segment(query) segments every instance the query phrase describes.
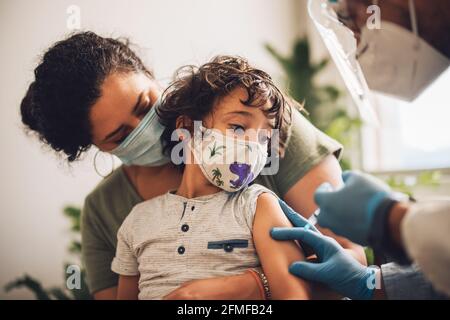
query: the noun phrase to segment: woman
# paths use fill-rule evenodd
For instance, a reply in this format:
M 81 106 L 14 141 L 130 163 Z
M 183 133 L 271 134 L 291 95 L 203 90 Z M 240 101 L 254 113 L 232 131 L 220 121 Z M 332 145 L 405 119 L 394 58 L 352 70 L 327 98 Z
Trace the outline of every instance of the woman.
M 118 277 L 111 270 L 111 262 L 115 254 L 117 230 L 135 204 L 160 195 L 180 185 L 181 174 L 163 155 L 158 145 L 161 132 L 154 126 L 147 127 L 152 133 L 141 137 L 140 145 L 148 148 L 144 150 L 124 150 L 122 143 L 139 124 L 162 92 L 152 74 L 126 43 L 114 39 L 101 37 L 91 32 L 81 32 L 55 44 L 45 54 L 35 71 L 35 79 L 31 84 L 21 104 L 22 121 L 28 128 L 36 133 L 41 141 L 56 151 L 67 156 L 69 162 L 74 161 L 94 144 L 100 150 L 118 155 L 126 165 L 120 167 L 102 181 L 86 198 L 82 218 L 82 236 L 83 258 L 86 269 L 89 289 L 96 299 L 112 299 L 116 298 Z M 341 172 L 337 159 L 342 149 L 340 145 L 316 129 L 296 111 L 293 115 L 290 137 L 284 158 L 280 160 L 279 172 L 275 175 L 258 177 L 256 182 L 269 188 L 286 201 L 292 208 L 308 217 L 317 208 L 312 197 L 317 186 L 326 181 L 336 186 L 341 183 Z M 250 299 L 258 297 L 260 286 L 251 275 L 245 273 L 237 276 L 199 280 L 188 283 L 169 294 L 167 298 L 178 299 L 187 298 Z M 364 254 L 361 248 L 344 239 L 338 240 L 358 261 L 365 262 Z

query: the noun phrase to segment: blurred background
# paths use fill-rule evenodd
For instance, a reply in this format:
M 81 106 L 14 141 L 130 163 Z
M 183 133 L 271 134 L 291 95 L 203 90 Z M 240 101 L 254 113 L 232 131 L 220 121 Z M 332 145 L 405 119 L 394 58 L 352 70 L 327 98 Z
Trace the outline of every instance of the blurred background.
M 77 29 L 94 31 L 104 36 L 127 37 L 135 44 L 135 49 L 151 69 L 162 84 L 167 84 L 176 68 L 185 64 L 202 64 L 217 54 L 235 54 L 243 56 L 272 75 L 278 84 L 287 90 L 294 98 L 305 102 L 311 122 L 346 146 L 343 168 L 357 168 L 378 174 L 398 190 L 417 197 L 437 197 L 450 194 L 450 136 L 448 94 L 444 99 L 445 89 L 450 80 L 449 70 L 412 105 L 377 94 L 375 106 L 381 125 L 376 128 L 365 126 L 358 118 L 358 114 L 346 92 L 342 81 L 326 50 L 308 17 L 305 0 L 146 0 L 120 1 L 114 0 L 52 1 L 0 0 L 0 89 L 1 164 L 0 169 L 0 299 L 34 299 L 38 293 L 40 298 L 73 298 L 73 293 L 64 292 L 65 264 L 79 264 L 79 214 L 84 198 L 102 178 L 95 171 L 93 165 L 94 147 L 79 161 L 70 165 L 43 146 L 33 137 L 29 137 L 24 133 L 19 114 L 20 102 L 32 78 L 32 73 L 41 55 L 51 44 Z M 99 165 L 110 171 L 109 158 Z M 86 298 L 82 293 L 75 293 L 75 298 Z

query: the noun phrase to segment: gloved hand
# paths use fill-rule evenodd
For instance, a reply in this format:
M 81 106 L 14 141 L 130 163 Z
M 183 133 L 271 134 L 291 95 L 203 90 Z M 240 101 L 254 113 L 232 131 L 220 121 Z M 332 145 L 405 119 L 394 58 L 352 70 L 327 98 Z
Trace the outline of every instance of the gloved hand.
M 308 220 L 294 210 L 282 200 L 278 199 L 279 204 L 287 218 L 289 219 L 293 226 L 298 227 L 305 227 L 305 229 L 310 229 L 320 233 L 315 226 L 311 224 Z
M 314 263 L 303 261 L 295 262 L 290 266 L 289 271 L 293 274 L 306 280 L 318 282 L 326 285 L 337 292 L 353 299 L 370 299 L 373 297 L 375 278 L 375 269 L 369 268 L 362 265 L 344 251 L 344 249 L 333 239 L 323 235 L 312 228 L 310 230 L 303 228 L 308 222 L 298 214 L 294 212 L 299 218 L 291 219 L 293 213 L 284 211 L 294 225 L 298 225 L 303 227 L 285 228 L 272 228 L 271 233 L 272 237 L 277 240 L 297 240 L 304 243 L 313 248 L 319 259 L 320 263 Z M 283 211 L 287 208 L 291 209 L 286 206 L 282 206 Z
M 335 233 L 345 237 L 356 243 L 363 245 L 368 245 L 369 236 L 375 211 L 384 201 L 391 201 L 390 189 L 386 184 L 372 176 L 354 171 L 345 171 L 342 176 L 344 181 L 344 186 L 334 191 L 329 183 L 325 183 L 319 186 L 315 193 L 315 201 L 320 209 L 320 213 L 317 218 L 319 226 L 331 229 Z
M 310 229 L 320 233 L 314 225 L 309 221 L 286 204 L 283 200 L 279 199 L 278 200 L 279 204 L 287 218 L 289 219 L 293 226 L 302 227 L 306 229 Z M 314 254 L 315 254 L 314 250 L 309 246 L 303 243 L 299 243 L 302 249 L 305 256 L 306 257 L 308 257 Z

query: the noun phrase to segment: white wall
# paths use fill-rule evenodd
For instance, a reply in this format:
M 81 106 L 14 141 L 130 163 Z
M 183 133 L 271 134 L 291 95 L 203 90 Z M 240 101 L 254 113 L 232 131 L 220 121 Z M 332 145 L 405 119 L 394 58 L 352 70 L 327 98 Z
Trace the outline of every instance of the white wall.
M 282 72 L 262 47 L 266 41 L 287 53 L 295 38 L 304 32 L 306 15 L 303 0 L 181 0 L 121 1 L 92 0 L 50 1 L 1 0 L 0 5 L 0 131 L 0 154 L 0 298 L 32 298 L 26 290 L 14 291 L 7 295 L 2 288 L 10 280 L 27 273 L 43 281 L 45 286 L 61 285 L 63 277 L 62 264 L 67 258 L 66 247 L 69 242 L 68 223 L 61 213 L 62 208 L 67 204 L 81 205 L 84 197 L 100 180 L 92 166 L 92 153 L 71 168 L 39 144 L 36 139 L 25 136 L 22 130 L 19 112 L 19 104 L 32 77 L 32 72 L 40 54 L 53 42 L 60 39 L 69 31 L 66 27 L 68 5 L 74 4 L 80 6 L 82 28 L 114 36 L 128 36 L 142 48 L 141 52 L 147 62 L 154 68 L 157 78 L 167 82 L 177 66 L 188 63 L 202 63 L 212 56 L 221 53 L 239 54 L 245 56 L 277 77 Z

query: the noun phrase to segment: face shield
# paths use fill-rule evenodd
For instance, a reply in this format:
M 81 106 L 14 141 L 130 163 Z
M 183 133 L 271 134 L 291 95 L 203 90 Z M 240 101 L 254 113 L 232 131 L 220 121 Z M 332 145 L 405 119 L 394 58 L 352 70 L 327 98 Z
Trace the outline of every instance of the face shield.
M 362 115 L 363 119 L 372 119 L 371 97 L 368 88 L 406 101 L 413 101 L 433 82 L 446 70 L 450 62 L 448 58 L 443 55 L 425 41 L 419 37 L 414 1 L 408 0 L 411 25 L 411 30 L 389 21 L 380 21 L 378 27 L 370 28 L 365 21 L 356 23 L 349 14 L 346 0 L 309 0 L 308 5 L 309 14 L 326 45 L 332 58 L 336 64 L 350 93 Z
M 344 81 L 360 113 L 361 118 L 366 122 L 373 123 L 377 123 L 376 116 L 371 103 L 371 95 L 362 70 L 356 58 L 357 54 L 357 41 L 354 32 L 340 21 L 336 10 L 338 3 L 325 0 L 309 0 L 308 5 L 309 14 L 324 42 Z

